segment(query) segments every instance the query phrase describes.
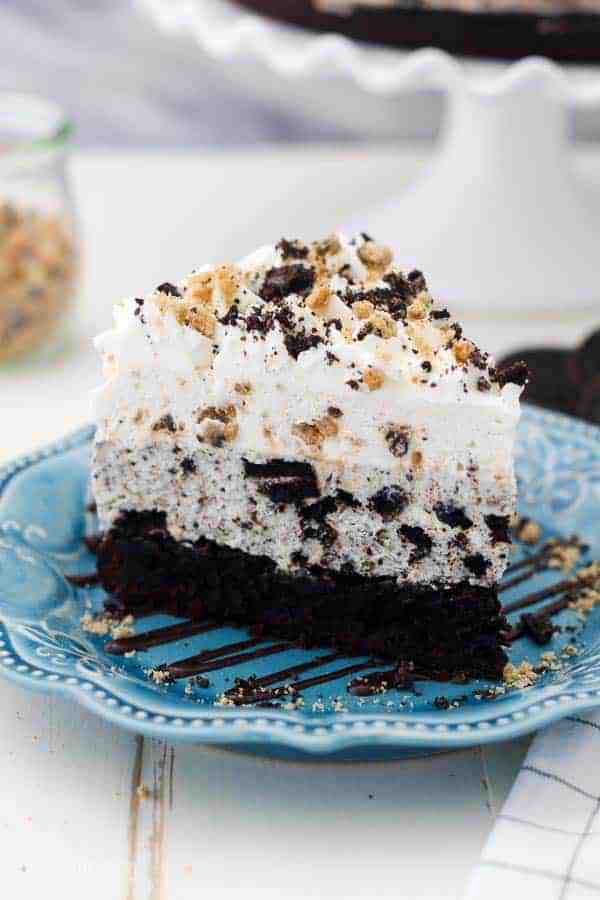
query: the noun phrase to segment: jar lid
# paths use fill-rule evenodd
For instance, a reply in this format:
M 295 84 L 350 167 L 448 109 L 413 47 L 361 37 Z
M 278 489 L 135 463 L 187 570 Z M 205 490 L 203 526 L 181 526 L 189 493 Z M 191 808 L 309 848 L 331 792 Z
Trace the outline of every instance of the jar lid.
M 73 129 L 71 123 L 60 106 L 54 102 L 35 95 L 12 92 L 0 92 L 0 175 L 32 167 L 43 165 L 63 152 Z

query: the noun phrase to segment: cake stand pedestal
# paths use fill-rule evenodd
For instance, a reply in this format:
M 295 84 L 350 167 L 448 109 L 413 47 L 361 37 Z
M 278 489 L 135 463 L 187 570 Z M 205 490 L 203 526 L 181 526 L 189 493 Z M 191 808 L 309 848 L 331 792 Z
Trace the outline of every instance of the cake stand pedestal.
M 513 316 L 518 310 L 537 315 L 580 313 L 600 305 L 600 203 L 593 201 L 575 175 L 569 155 L 568 140 L 569 110 L 574 102 L 594 104 L 600 91 L 575 92 L 561 68 L 549 61 L 531 58 L 513 65 L 491 79 L 468 77 L 459 63 L 444 54 L 413 55 L 413 72 L 406 72 L 405 86 L 416 80 L 445 85 L 449 100 L 440 149 L 427 173 L 402 196 L 357 218 L 363 229 L 392 244 L 404 265 L 420 267 L 428 273 L 431 289 L 456 309 L 467 309 L 473 313 Z

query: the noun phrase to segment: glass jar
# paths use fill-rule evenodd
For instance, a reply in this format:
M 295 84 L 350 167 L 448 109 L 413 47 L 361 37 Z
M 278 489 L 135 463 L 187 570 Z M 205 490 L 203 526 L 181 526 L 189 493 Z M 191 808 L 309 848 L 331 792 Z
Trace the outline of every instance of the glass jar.
M 14 93 L 0 93 L 0 365 L 31 351 L 48 353 L 64 345 L 69 328 L 78 277 L 78 247 L 74 209 L 66 172 L 66 164 L 71 126 L 60 109 L 55 104 L 34 96 Z

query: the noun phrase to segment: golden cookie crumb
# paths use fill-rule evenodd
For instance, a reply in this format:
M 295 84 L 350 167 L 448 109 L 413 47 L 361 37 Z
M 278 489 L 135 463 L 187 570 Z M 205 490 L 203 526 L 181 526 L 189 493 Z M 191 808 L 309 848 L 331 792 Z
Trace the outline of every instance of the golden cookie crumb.
M 224 427 L 223 434 L 225 441 L 230 441 L 234 440 L 237 436 L 239 432 L 239 427 L 237 423 L 233 422 L 228 422 Z
M 341 248 L 341 244 L 337 235 L 333 234 L 322 240 L 316 241 L 311 245 L 313 246 L 315 255 L 319 257 L 332 256 L 340 252 Z
M 317 421 L 317 423 L 325 437 L 332 437 L 337 435 L 339 429 L 334 417 L 326 416 Z
M 356 301 L 352 306 L 352 310 L 358 319 L 367 319 L 374 313 L 375 309 L 374 305 L 370 301 L 366 301 Z
M 292 433 L 299 437 L 308 445 L 316 448 L 320 447 L 326 438 L 335 436 L 338 432 L 338 425 L 334 418 L 326 416 L 310 423 L 297 423 L 292 426 Z
M 381 388 L 384 383 L 385 379 L 384 373 L 380 370 L 375 368 L 368 368 L 363 375 L 363 381 L 367 386 L 370 391 L 372 391 Z
M 252 391 L 252 385 L 248 382 L 241 383 L 236 383 L 234 386 L 234 391 L 239 394 L 244 395 L 249 395 Z
M 419 320 L 424 319 L 427 315 L 430 305 L 424 292 L 421 292 L 408 307 L 407 312 L 407 318 L 410 320 Z
M 225 264 L 218 267 L 215 272 L 216 280 L 220 289 L 222 301 L 226 311 L 230 308 L 234 300 L 240 284 L 240 273 L 236 266 Z
M 474 345 L 468 340 L 462 339 L 453 344 L 453 353 L 458 363 L 463 364 L 467 362 L 471 356 L 474 350 Z
M 368 318 L 367 323 L 373 333 L 383 338 L 388 338 L 396 336 L 397 332 L 397 328 L 396 323 L 390 314 L 384 311 L 377 311 Z
M 551 539 L 546 543 L 550 550 L 550 554 L 547 563 L 548 567 L 554 569 L 559 569 L 564 572 L 568 572 L 579 562 L 581 555 L 581 548 L 579 544 L 575 542 L 561 542 L 555 539 Z
M 517 539 L 528 544 L 536 544 L 540 540 L 541 534 L 541 528 L 536 522 L 528 518 L 522 518 L 517 521 L 515 532 Z
M 512 687 L 519 688 L 525 688 L 534 684 L 537 680 L 538 676 L 530 662 L 526 660 L 524 660 L 517 666 L 512 663 L 507 663 L 503 671 L 503 679 L 506 684 Z
M 210 304 L 212 299 L 214 280 L 214 274 L 212 270 L 204 272 L 192 273 L 187 279 L 184 298 L 187 302 L 203 304 Z
M 215 315 L 207 309 L 191 307 L 187 315 L 187 324 L 194 329 L 207 337 L 213 338 L 217 322 Z
M 322 285 L 316 287 L 307 298 L 306 302 L 306 306 L 315 312 L 323 309 L 329 301 L 331 295 L 330 290 L 328 285 Z
M 206 419 L 211 419 L 225 423 L 236 417 L 237 413 L 236 407 L 232 404 L 229 404 L 223 407 L 205 407 L 199 414 L 197 418 L 197 422 L 200 423 Z
M 366 241 L 358 250 L 358 257 L 368 268 L 380 268 L 384 269 L 390 265 L 393 259 L 393 253 L 389 247 L 377 244 L 373 241 Z

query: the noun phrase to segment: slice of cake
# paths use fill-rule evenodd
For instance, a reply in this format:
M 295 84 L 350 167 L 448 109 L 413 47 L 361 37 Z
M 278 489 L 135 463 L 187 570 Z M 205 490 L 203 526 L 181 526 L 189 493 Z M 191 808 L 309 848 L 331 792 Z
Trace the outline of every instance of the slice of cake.
M 115 327 L 95 341 L 104 361 L 105 384 L 95 392 L 96 431 L 92 483 L 104 537 L 98 552 L 99 573 L 115 613 L 161 610 L 182 616 L 251 625 L 257 634 L 406 661 L 429 673 L 499 674 L 505 662 L 501 639 L 505 625 L 494 589 L 507 563 L 515 493 L 513 445 L 525 372 L 519 365 L 503 372 L 463 334 L 460 325 L 433 303 L 419 270 L 405 274 L 393 262 L 391 251 L 363 234 L 348 241 L 339 235 L 308 244 L 282 239 L 235 264 L 201 268 L 179 284 L 163 283 L 145 298 L 131 298 L 115 305 Z

